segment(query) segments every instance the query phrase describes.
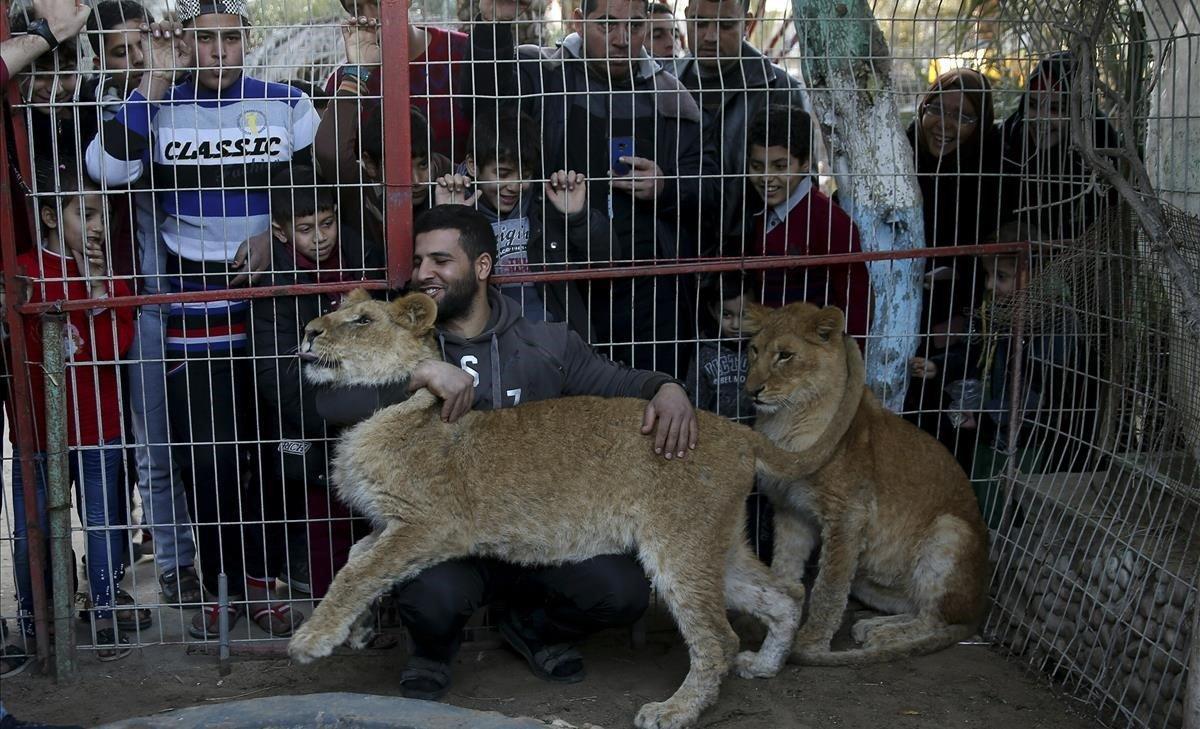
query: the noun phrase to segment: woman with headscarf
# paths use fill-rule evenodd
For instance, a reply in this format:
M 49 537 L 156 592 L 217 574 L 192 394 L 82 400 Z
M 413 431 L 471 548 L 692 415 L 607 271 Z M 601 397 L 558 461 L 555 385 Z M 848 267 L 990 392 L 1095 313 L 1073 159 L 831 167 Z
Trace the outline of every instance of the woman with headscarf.
M 1114 198 L 1112 189 L 1098 179 L 1072 144 L 1070 121 L 1070 95 L 1076 72 L 1074 55 L 1069 52 L 1060 52 L 1042 59 L 1027 81 L 1026 90 L 1016 111 L 1003 123 L 1005 171 L 1020 182 L 1015 205 L 1019 218 L 1040 230 L 1048 241 L 1071 241 L 1079 237 Z M 1119 144 L 1117 132 L 1097 108 L 1093 108 L 1091 123 L 1096 148 L 1114 147 Z
M 961 68 L 940 75 L 919 102 L 916 116 L 908 131 L 923 201 L 926 246 L 933 247 L 973 245 L 993 236 L 1009 214 L 1012 196 L 1002 192 L 1002 141 L 995 120 L 991 84 L 975 69 Z M 914 381 L 907 408 L 918 411 L 917 423 L 939 437 L 954 434 L 936 413 L 944 397 L 941 384 L 961 378 L 961 373 L 945 373 L 947 363 L 966 330 L 979 293 L 972 256 L 928 259 L 922 326 L 927 341 L 913 362 Z

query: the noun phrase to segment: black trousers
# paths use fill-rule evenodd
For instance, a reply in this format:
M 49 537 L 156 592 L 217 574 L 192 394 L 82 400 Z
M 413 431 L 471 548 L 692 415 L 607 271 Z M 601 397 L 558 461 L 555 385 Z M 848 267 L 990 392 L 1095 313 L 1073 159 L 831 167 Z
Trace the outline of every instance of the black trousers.
M 413 639 L 414 655 L 441 662 L 450 662 L 460 646 L 463 628 L 476 610 L 495 601 L 502 601 L 546 644 L 575 641 L 603 629 L 626 626 L 636 622 L 645 611 L 649 601 L 649 585 L 640 564 L 629 555 L 605 555 L 579 562 L 550 567 L 528 568 L 489 559 L 469 558 L 440 563 L 395 588 L 400 614 Z
M 270 578 L 277 574 L 285 546 L 281 521 L 284 510 L 281 494 L 263 491 L 273 480 L 264 481 L 258 472 L 253 377 L 250 359 L 209 358 L 206 352 L 202 357 L 188 358 L 181 362 L 168 362 L 167 388 L 172 454 L 178 463 L 196 525 L 196 543 L 203 586 L 215 596 L 221 571 L 227 574 L 230 594 L 243 595 L 244 577 Z

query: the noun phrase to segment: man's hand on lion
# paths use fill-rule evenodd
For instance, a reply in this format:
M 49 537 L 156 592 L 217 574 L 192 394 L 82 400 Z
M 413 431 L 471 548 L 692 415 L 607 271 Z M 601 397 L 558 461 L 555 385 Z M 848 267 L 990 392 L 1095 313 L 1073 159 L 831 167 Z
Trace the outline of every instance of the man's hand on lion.
M 668 460 L 674 457 L 685 458 L 688 450 L 695 449 L 698 437 L 698 423 L 692 403 L 686 391 L 675 382 L 663 384 L 645 408 L 641 433 L 648 434 L 654 430 L 654 449 L 656 454 L 663 454 Z
M 430 359 L 422 361 L 413 371 L 408 390 L 414 392 L 425 387 L 443 402 L 441 416 L 444 422 L 453 423 L 470 411 L 474 400 L 474 378 L 459 367 L 442 361 Z

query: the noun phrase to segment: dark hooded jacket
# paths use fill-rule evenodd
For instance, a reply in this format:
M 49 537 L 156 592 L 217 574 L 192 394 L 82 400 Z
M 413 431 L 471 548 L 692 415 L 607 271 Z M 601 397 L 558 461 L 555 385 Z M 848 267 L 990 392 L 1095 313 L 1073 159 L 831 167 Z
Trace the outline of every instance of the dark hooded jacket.
M 492 287 L 487 291 L 492 316 L 480 335 L 467 339 L 444 331 L 438 331 L 438 345 L 444 361 L 458 366 L 475 378 L 474 410 L 492 410 L 564 396 L 589 395 L 651 399 L 663 384 L 676 381 L 662 373 L 628 368 L 596 353 L 582 338 L 563 323 L 532 322 L 520 316 L 519 304 Z M 408 395 L 401 386 L 385 388 L 332 388 L 323 391 L 316 400 L 321 415 L 332 422 L 346 424 L 359 422 L 377 410 L 403 400 Z
M 576 261 L 587 260 L 590 250 L 600 253 L 607 250 L 608 221 L 600 212 L 586 208 L 575 215 L 565 216 L 546 200 L 542 194 L 536 193 L 522 196 L 521 204 L 503 216 L 481 197 L 476 208 L 489 219 L 494 228 L 507 221 L 520 222 L 523 217 L 528 226 L 526 248 L 528 261 L 533 271 L 561 271 L 569 260 Z M 577 287 L 569 281 L 533 284 L 538 296 L 545 305 L 552 321 L 566 322 L 572 330 L 589 342 L 591 337 L 586 305 Z M 498 245 L 503 246 L 498 230 Z
M 1017 215 L 1035 225 L 1045 240 L 1074 239 L 1082 235 L 1104 208 L 1115 201 L 1115 192 L 1088 167 L 1082 156 L 1074 147 L 1068 132 L 1050 149 L 1040 149 L 1031 138 L 1027 109 L 1035 88 L 1058 88 L 1069 91 L 1074 80 L 1074 56 L 1069 52 L 1060 52 L 1043 59 L 1028 79 L 1026 90 L 1016 110 L 1003 124 L 1005 171 L 1019 179 Z M 1098 148 L 1119 146 L 1119 138 L 1115 129 L 1097 108 L 1091 121 L 1095 143 Z
M 579 34 L 571 34 L 555 49 L 527 46 L 516 47 L 511 23 L 487 23 L 478 19 L 471 36 L 471 55 L 461 77 L 476 114 L 495 113 L 495 98 L 516 98 L 523 112 L 541 123 L 543 176 L 561 169 L 580 171 L 596 182 L 589 185 L 589 207 L 609 213 L 612 249 L 602 260 L 673 258 L 695 255 L 700 203 L 702 164 L 707 174 L 719 173 L 718 160 L 706 160 L 702 150 L 700 110 L 684 86 L 649 56 L 632 60 L 633 72 L 628 85 L 590 73 Z M 638 200 L 603 183 L 612 166 L 610 140 L 621 137 L 633 137 L 634 155 L 655 160 L 667 177 L 664 189 L 656 200 Z
M 693 55 L 676 62 L 675 72 L 681 83 L 691 91 L 701 111 L 705 154 L 721 161 L 723 177 L 720 204 L 705 204 L 702 235 L 702 244 L 706 253 L 722 251 L 724 255 L 743 255 L 742 245 L 748 232 L 749 217 L 742 213 L 746 190 L 745 172 L 747 144 L 746 134 L 750 125 L 770 105 L 809 110 L 810 105 L 802 84 L 744 40 L 741 56 L 736 69 L 726 69 L 719 74 L 705 72 Z

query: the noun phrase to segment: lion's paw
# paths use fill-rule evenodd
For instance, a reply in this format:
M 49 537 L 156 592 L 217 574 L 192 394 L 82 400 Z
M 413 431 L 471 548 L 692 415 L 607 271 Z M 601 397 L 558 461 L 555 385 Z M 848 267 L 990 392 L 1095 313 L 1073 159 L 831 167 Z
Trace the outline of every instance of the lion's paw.
M 351 630 L 349 636 L 346 641 L 346 645 L 355 650 L 360 650 L 367 647 L 376 636 L 376 632 L 372 626 L 368 624 L 356 624 Z
M 635 726 L 639 729 L 685 729 L 695 724 L 699 717 L 699 712 L 696 708 L 689 706 L 681 706 L 676 702 L 668 701 L 648 703 L 642 706 L 635 718 Z
M 289 656 L 298 663 L 305 664 L 329 655 L 340 641 L 335 640 L 327 633 L 322 633 L 312 627 L 312 622 L 304 625 L 293 635 L 288 645 Z
M 767 678 L 775 676 L 779 670 L 779 666 L 773 665 L 761 652 L 749 651 L 743 651 L 735 657 L 733 668 L 739 677 L 748 679 Z

